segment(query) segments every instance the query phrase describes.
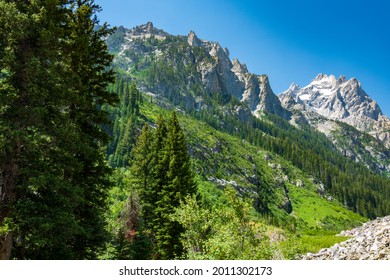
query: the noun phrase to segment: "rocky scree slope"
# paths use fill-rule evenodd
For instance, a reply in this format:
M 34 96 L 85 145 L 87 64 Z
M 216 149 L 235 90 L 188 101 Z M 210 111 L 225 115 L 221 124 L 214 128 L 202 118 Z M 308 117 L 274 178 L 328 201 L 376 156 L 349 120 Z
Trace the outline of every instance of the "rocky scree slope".
M 338 235 L 352 237 L 348 240 L 339 244 L 336 244 L 330 248 L 323 249 L 317 253 L 310 253 L 302 257 L 305 260 L 390 260 L 390 216 L 386 216 L 366 223 L 359 227 L 351 230 L 343 231 Z

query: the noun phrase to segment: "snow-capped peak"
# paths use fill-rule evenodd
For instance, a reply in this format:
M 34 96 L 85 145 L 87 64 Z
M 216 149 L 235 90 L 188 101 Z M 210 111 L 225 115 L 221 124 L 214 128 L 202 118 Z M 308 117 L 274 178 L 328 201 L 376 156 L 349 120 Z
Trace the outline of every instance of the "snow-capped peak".
M 337 85 L 337 81 L 334 75 L 329 75 L 329 76 L 325 74 L 320 74 L 307 86 L 317 85 L 321 85 L 321 87 L 327 88 L 331 88 L 336 86 Z
M 296 97 L 296 94 L 301 88 L 298 84 L 292 83 L 289 88 L 285 91 L 279 94 L 281 97 L 286 96 L 290 96 L 294 98 Z
M 360 130 L 374 134 L 379 130 L 380 123 L 388 123 L 388 118 L 383 115 L 377 103 L 372 100 L 365 92 L 362 88 L 360 83 L 355 77 L 348 80 L 342 74 L 338 79 L 333 75 L 319 74 L 316 78 L 312 80 L 310 84 L 302 88 L 296 89 L 293 83 L 287 91 L 279 95 L 279 97 L 285 106 L 294 106 L 294 102 L 290 102 L 292 98 L 296 104 L 303 104 L 306 109 L 311 110 L 324 117 L 333 120 L 343 121 L 351 125 Z
M 293 95 L 295 95 L 301 88 L 300 86 L 294 83 L 292 83 L 289 88 L 288 91 Z

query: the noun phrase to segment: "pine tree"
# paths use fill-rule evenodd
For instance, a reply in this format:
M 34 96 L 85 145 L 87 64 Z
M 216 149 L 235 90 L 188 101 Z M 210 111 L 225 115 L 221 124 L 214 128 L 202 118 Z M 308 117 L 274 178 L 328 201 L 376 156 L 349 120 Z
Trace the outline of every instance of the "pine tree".
M 131 173 L 133 178 L 132 183 L 135 188 L 138 192 L 141 202 L 142 212 L 141 216 L 144 221 L 145 228 L 148 229 L 149 222 L 153 220 L 153 213 L 155 194 L 153 187 L 153 164 L 152 166 L 153 154 L 152 148 L 153 142 L 153 135 L 148 124 L 145 124 L 143 127 L 135 145 L 132 151 L 132 164 L 130 168 Z
M 154 200 L 155 205 L 160 198 L 159 196 L 164 186 L 168 181 L 168 176 L 167 178 L 169 167 L 169 155 L 166 148 L 167 138 L 168 132 L 167 128 L 166 123 L 162 115 L 158 116 L 156 131 L 154 135 L 153 148 L 153 178 Z
M 175 209 L 186 196 L 196 193 L 196 187 L 191 170 L 190 159 L 184 133 L 181 128 L 175 112 L 167 125 L 162 115 L 158 117 L 156 132 L 152 133 L 148 125 L 144 126 L 138 139 L 132 151 L 132 163 L 130 170 L 133 178 L 132 184 L 138 191 L 140 199 L 142 224 L 143 226 L 141 234 L 148 237 L 153 247 L 153 258 L 160 259 L 172 259 L 181 256 L 183 250 L 179 238 L 183 230 L 182 226 L 177 222 L 172 222 L 170 218 Z
M 0 168 L 0 258 L 65 259 L 75 258 L 80 259 L 94 257 L 98 246 L 102 245 L 105 237 L 102 215 L 105 208 L 105 200 L 108 183 L 105 176 L 110 172 L 104 160 L 103 147 L 107 142 L 108 138 L 101 125 L 108 123 L 108 114 L 100 108 L 106 103 L 115 103 L 116 97 L 107 91 L 108 84 L 113 81 L 113 73 L 106 70 L 112 58 L 108 53 L 104 39 L 110 32 L 106 25 L 96 30 L 98 22 L 93 14 L 100 9 L 91 1 L 38 1 L 0 1 L 0 21 L 4 23 L 0 40 L 2 44 L 0 62 L 1 75 L 0 126 L 2 137 Z
M 194 182 L 185 137 L 175 113 L 173 111 L 168 127 L 167 140 L 163 152 L 167 155 L 169 162 L 167 174 L 167 180 L 163 186 L 159 194 L 159 200 L 157 203 L 156 214 L 158 222 L 155 225 L 156 250 L 158 258 L 165 259 L 171 259 L 182 256 L 183 251 L 182 245 L 178 241 L 180 236 L 183 231 L 183 227 L 177 222 L 171 221 L 170 216 L 174 211 L 175 208 L 179 206 L 181 201 L 188 195 L 196 193 L 196 186 Z
M 134 115 L 137 116 L 139 115 L 139 111 L 140 95 L 139 91 L 136 86 L 136 82 L 132 81 L 129 89 L 128 83 L 127 86 L 125 104 L 126 108 L 130 115 Z
M 135 142 L 136 135 L 136 125 L 135 118 L 134 116 L 130 116 L 127 121 L 126 125 L 124 128 L 124 132 L 121 133 L 115 153 L 115 166 L 121 167 L 125 167 L 129 165 L 129 160 L 131 151 Z
M 125 112 L 127 111 L 130 103 L 130 91 L 128 81 L 127 81 L 125 85 L 124 95 L 122 103 L 123 103 L 122 105 L 123 107 L 122 111 Z

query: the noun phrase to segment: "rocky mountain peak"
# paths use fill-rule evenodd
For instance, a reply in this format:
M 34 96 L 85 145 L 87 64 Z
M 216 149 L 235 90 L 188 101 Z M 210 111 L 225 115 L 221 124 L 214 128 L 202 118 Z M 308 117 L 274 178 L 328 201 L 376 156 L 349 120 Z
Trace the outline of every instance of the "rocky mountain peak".
M 265 112 L 277 115 L 289 120 L 290 113 L 282 107 L 281 103 L 277 96 L 274 93 L 270 85 L 269 79 L 267 75 L 258 75 L 259 87 L 259 102 L 254 112 L 254 116 L 260 116 L 260 112 Z
M 324 79 L 328 77 L 326 74 L 320 73 L 314 78 L 313 82 L 314 81 L 319 81 Z
M 340 75 L 340 76 L 337 80 L 338 83 L 341 84 L 345 82 L 346 81 L 346 77 L 344 75 Z
M 201 47 L 203 43 L 197 36 L 194 31 L 190 31 L 190 32 L 187 37 L 187 41 L 190 46 L 195 47 Z
M 287 106 L 293 106 L 298 103 L 303 105 L 304 110 L 309 110 L 330 120 L 341 121 L 351 125 L 361 131 L 369 133 L 379 139 L 389 139 L 389 134 L 384 127 L 389 127 L 390 120 L 382 114 L 381 110 L 377 103 L 369 97 L 363 89 L 360 82 L 355 77 L 348 80 L 343 75 L 336 79 L 335 75 L 318 74 L 314 80 L 308 85 L 302 88 L 291 85 L 289 89 L 279 95 L 280 100 L 285 108 L 292 109 Z M 295 103 L 290 100 L 294 99 Z
M 292 83 L 288 89 L 282 93 L 280 94 L 289 95 L 290 95 L 294 97 L 296 96 L 296 94 L 301 88 L 300 86 L 294 83 Z
M 212 43 L 210 52 L 209 52 L 212 57 L 221 59 L 228 60 L 230 61 L 229 56 L 229 52 L 227 48 L 222 48 L 219 43 Z
M 246 64 L 241 64 L 239 60 L 237 59 L 233 59 L 232 64 L 233 66 L 231 70 L 233 72 L 239 77 L 239 79 L 243 81 L 246 73 L 247 74 L 249 72 L 247 68 Z
M 154 28 L 154 27 L 152 22 L 147 22 L 145 26 L 145 27 L 147 31 L 147 32 L 152 33 Z
M 236 59 L 232 61 L 228 49 L 223 47 L 218 43 L 204 40 L 198 38 L 194 31 L 190 31 L 187 36 L 177 36 L 176 38 L 178 43 L 187 42 L 189 46 L 185 53 L 182 53 L 179 60 L 171 63 L 179 63 L 187 66 L 194 63 L 197 64 L 193 68 L 196 72 L 190 74 L 187 86 L 189 88 L 192 83 L 200 82 L 203 89 L 207 92 L 224 96 L 232 95 L 240 101 L 245 102 L 249 107 L 254 115 L 260 115 L 260 111 L 276 114 L 282 117 L 289 116 L 288 111 L 282 107 L 279 100 L 273 92 L 268 79 L 266 75 L 257 75 L 249 72 L 246 65 L 241 63 Z M 174 38 L 169 44 L 161 48 L 154 47 L 150 48 L 144 48 L 138 39 L 146 39 L 152 37 L 162 41 L 170 35 L 164 31 L 155 27 L 150 21 L 148 23 L 129 29 L 122 30 L 123 40 L 118 43 L 117 50 L 118 54 L 115 59 L 117 65 L 121 65 L 126 71 L 130 71 L 129 62 L 138 60 L 137 58 L 133 59 L 132 55 L 149 55 L 148 52 L 153 52 L 158 59 L 165 60 L 169 56 L 165 54 L 165 47 L 169 48 L 175 44 Z M 164 97 L 169 95 L 166 85 L 157 84 L 150 89 L 144 88 L 152 92 L 161 92 Z M 190 49 L 194 47 L 202 48 L 202 57 L 196 60 L 197 51 Z M 195 102 L 189 93 L 184 103 L 191 104 Z M 133 52 L 126 52 L 130 50 Z
M 160 39 L 165 39 L 168 34 L 169 33 L 167 33 L 161 29 L 159 29 L 155 28 L 152 22 L 147 22 L 146 24 L 140 25 L 135 27 L 128 32 L 128 37 L 131 38 L 148 38 L 152 36 L 155 36 L 155 38 Z

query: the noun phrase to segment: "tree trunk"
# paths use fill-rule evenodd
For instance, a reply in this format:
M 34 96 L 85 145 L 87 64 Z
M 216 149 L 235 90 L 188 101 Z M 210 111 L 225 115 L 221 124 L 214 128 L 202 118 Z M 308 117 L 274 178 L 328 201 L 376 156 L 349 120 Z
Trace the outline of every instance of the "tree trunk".
M 11 138 L 16 136 L 11 136 L 10 142 L 14 144 L 11 151 L 2 153 L 3 159 L 0 174 L 0 226 L 4 226 L 4 221 L 8 218 L 12 218 L 12 208 L 16 201 L 17 200 L 15 188 L 16 182 L 19 175 L 19 161 L 23 146 L 23 143 L 20 138 Z M 28 37 L 20 42 L 16 56 L 21 66 L 21 70 L 15 73 L 15 88 L 19 90 L 19 99 L 15 104 L 11 104 L 16 108 L 26 108 L 28 97 L 28 83 L 27 64 L 29 59 L 30 45 Z M 0 259 L 10 259 L 13 243 L 13 233 L 12 228 L 2 233 L 0 231 Z M 25 131 L 28 113 L 22 111 L 22 114 L 14 116 L 13 117 L 12 121 L 20 124 L 13 130 Z
M 23 145 L 21 140 L 17 138 L 12 139 L 8 142 L 13 143 L 12 150 L 3 154 L 4 158 L 0 172 L 0 226 L 4 226 L 4 221 L 12 216 L 12 212 L 11 207 L 16 203 L 16 197 L 15 186 L 19 170 L 19 160 L 22 150 Z M 18 103 L 13 105 L 16 107 L 24 108 L 27 100 L 27 81 L 26 64 L 27 66 L 29 48 L 27 40 L 23 40 L 19 47 L 19 56 L 18 58 L 22 66 L 20 71 L 15 74 L 16 88 L 19 89 L 20 97 Z M 11 254 L 13 242 L 13 234 L 12 228 L 2 233 L 0 231 L 0 260 L 6 260 L 11 258 Z M 19 121 L 19 126 L 16 130 L 23 131 L 26 129 L 26 120 L 23 115 L 17 117 L 13 116 L 13 121 Z
M 16 199 L 16 195 L 14 186 L 16 177 L 19 169 L 18 165 L 15 159 L 15 157 L 11 157 L 10 162 L 9 160 L 2 171 L 4 172 L 0 178 L 0 226 L 4 225 L 5 219 L 11 217 L 12 212 L 11 207 L 15 203 Z M 5 260 L 10 259 L 11 255 L 13 240 L 13 233 L 11 228 L 5 232 L 0 233 L 0 260 Z M 20 154 L 20 142 L 15 146 L 14 155 Z
M 9 232 L 1 235 L 0 240 L 0 260 L 9 260 L 11 256 L 12 246 L 12 242 L 13 236 L 12 231 Z

